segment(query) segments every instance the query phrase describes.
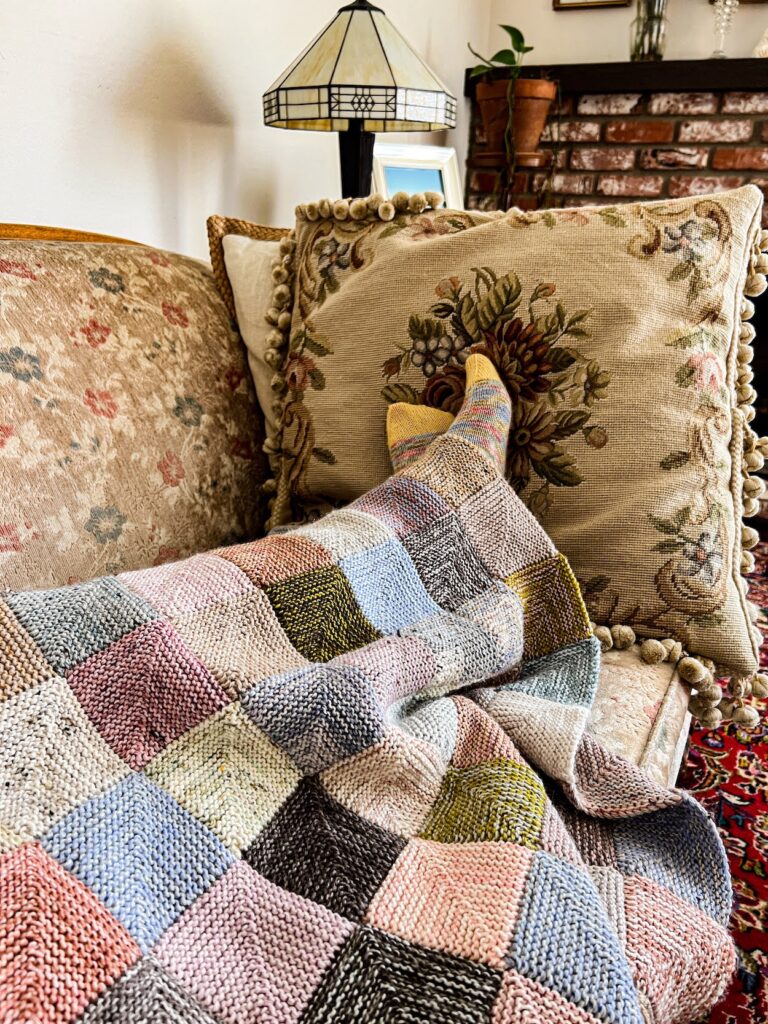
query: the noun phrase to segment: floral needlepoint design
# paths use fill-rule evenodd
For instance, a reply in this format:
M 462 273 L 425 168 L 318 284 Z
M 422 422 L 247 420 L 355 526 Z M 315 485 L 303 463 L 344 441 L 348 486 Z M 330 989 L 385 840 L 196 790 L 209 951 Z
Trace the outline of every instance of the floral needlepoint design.
M 710 586 L 717 582 L 722 572 L 723 564 L 723 555 L 719 545 L 719 540 L 715 532 L 711 530 L 702 530 L 696 539 L 684 541 L 680 552 L 688 562 L 687 575 L 698 578 L 704 584 Z
M 199 402 L 194 398 L 190 396 L 177 396 L 175 405 L 172 411 L 174 416 L 178 418 L 186 427 L 198 427 L 201 423 L 204 410 Z
M 17 553 L 22 551 L 23 547 L 21 539 L 16 525 L 12 523 L 0 523 L 0 553 L 14 552 Z
M 121 274 L 110 271 L 105 267 L 101 267 L 96 270 L 92 270 L 88 274 L 89 279 L 94 287 L 101 288 L 111 293 L 116 294 L 123 292 L 125 288 L 124 280 Z
M 91 389 L 86 389 L 84 396 L 84 403 L 91 410 L 93 414 L 99 416 L 109 419 L 114 419 L 118 413 L 118 405 L 109 391 L 95 391 Z
M 337 272 L 349 269 L 351 264 L 350 243 L 346 242 L 339 242 L 335 237 L 329 237 L 319 243 L 316 249 L 318 271 L 329 291 L 334 291 L 338 289 Z
M 43 372 L 38 357 L 16 345 L 7 350 L 0 350 L 0 372 L 8 373 L 17 380 L 24 383 L 29 383 L 33 380 L 39 380 L 43 379 Z
M 474 280 L 470 286 L 456 275 L 443 278 L 434 289 L 437 300 L 425 314 L 412 312 L 408 321 L 408 342 L 399 345 L 400 352 L 385 360 L 381 374 L 389 382 L 381 391 L 385 402 L 412 401 L 455 414 L 463 402 L 465 387 L 464 363 L 470 354 L 480 353 L 492 360 L 513 401 L 506 477 L 520 493 L 534 480 L 538 486 L 524 495 L 524 500 L 538 514 L 544 514 L 553 501 L 552 488 L 577 486 L 584 480 L 574 457 L 560 442 L 579 433 L 588 446 L 598 450 L 610 443 L 606 429 L 590 422 L 595 406 L 605 397 L 612 378 L 595 360 L 588 360 L 577 347 L 580 339 L 588 338 L 589 308 L 569 313 L 561 302 L 556 300 L 557 286 L 554 282 L 539 282 L 524 300 L 521 282 L 513 271 L 500 277 L 491 267 L 473 268 Z M 426 380 L 420 393 L 406 381 L 416 369 Z
M 14 434 L 14 428 L 12 424 L 0 424 L 0 449 L 4 448 L 7 443 Z
M 186 473 L 182 462 L 178 455 L 172 451 L 166 451 L 165 455 L 157 462 L 157 467 L 161 474 L 165 484 L 170 487 L 176 487 L 184 480 Z
M 85 524 L 86 531 L 90 532 L 101 545 L 119 539 L 127 519 L 114 505 L 106 507 L 92 507 L 89 518 Z

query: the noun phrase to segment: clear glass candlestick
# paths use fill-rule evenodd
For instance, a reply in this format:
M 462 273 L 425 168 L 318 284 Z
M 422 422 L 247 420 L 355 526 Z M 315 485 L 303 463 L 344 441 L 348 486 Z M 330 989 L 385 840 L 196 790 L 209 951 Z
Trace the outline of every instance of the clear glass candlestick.
M 667 0 L 638 0 L 637 16 L 631 24 L 630 55 L 632 61 L 654 61 L 663 59 L 666 38 L 666 31 L 667 21 L 666 16 Z
M 734 16 L 739 6 L 739 0 L 715 0 L 714 7 L 714 18 L 715 26 L 716 48 L 712 55 L 713 59 L 722 59 L 727 57 L 725 50 L 726 39 L 731 28 Z

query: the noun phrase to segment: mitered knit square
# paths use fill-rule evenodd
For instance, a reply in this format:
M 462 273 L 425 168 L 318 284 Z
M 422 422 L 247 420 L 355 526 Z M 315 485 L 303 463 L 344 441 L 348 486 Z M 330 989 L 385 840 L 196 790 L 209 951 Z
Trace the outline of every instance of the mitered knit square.
M 413 562 L 400 542 L 394 539 L 385 544 L 345 557 L 339 565 L 349 581 L 362 611 L 375 628 L 385 635 L 390 635 L 424 617 L 437 613 L 440 609 L 427 592 Z

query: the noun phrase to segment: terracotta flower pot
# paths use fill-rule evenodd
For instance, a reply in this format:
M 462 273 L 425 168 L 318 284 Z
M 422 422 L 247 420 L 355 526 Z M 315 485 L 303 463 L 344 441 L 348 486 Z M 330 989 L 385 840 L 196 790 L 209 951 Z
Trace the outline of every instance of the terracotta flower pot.
M 545 79 L 530 79 L 520 78 L 515 82 L 513 118 L 513 143 L 518 162 L 536 155 L 551 105 L 557 94 L 556 83 Z M 505 136 L 509 114 L 508 94 L 509 82 L 502 80 L 490 82 L 479 82 L 476 87 L 476 95 L 482 117 L 489 153 L 505 153 Z

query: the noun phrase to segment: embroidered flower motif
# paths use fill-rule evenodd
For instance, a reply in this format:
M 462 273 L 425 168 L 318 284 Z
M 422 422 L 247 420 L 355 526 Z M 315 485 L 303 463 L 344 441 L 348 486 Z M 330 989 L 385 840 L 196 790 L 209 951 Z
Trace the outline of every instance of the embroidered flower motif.
M 718 534 L 703 529 L 695 541 L 686 541 L 682 548 L 681 554 L 688 561 L 683 570 L 685 575 L 696 578 L 703 583 L 709 586 L 713 585 L 720 577 L 723 566 L 723 554 L 720 548 Z
M 101 288 L 112 294 L 117 294 L 125 291 L 125 285 L 123 277 L 118 273 L 110 271 L 105 267 L 101 267 L 96 270 L 89 271 L 88 276 L 91 283 L 94 287 Z
M 513 400 L 519 398 L 533 400 L 539 395 L 549 391 L 552 382 L 545 376 L 553 371 L 554 366 L 550 354 L 551 345 L 533 323 L 526 324 L 519 318 L 513 318 L 485 332 L 483 344 L 472 346 L 472 351 L 484 354 L 494 363 Z
M 114 419 L 118 413 L 118 406 L 112 395 L 109 391 L 95 391 L 91 389 L 86 389 L 84 396 L 84 404 L 97 416 L 101 416 L 108 419 Z
M 5 259 L 0 259 L 0 273 L 7 274 L 25 280 L 37 280 L 36 275 L 27 264 L 21 261 L 17 261 Z
M 455 276 L 451 276 L 440 281 L 435 289 L 435 294 L 440 298 L 455 298 L 458 294 L 461 288 L 461 279 Z
M 713 352 L 695 352 L 689 356 L 686 364 L 693 372 L 693 382 L 700 391 L 716 391 L 725 385 L 725 369 L 720 359 Z
M 121 535 L 127 519 L 115 506 L 97 507 L 92 507 L 89 519 L 85 524 L 85 530 L 92 534 L 98 543 L 103 544 L 117 540 Z
M 407 232 L 413 240 L 425 240 L 454 232 L 448 220 L 424 216 L 415 218 Z
M 413 343 L 411 353 L 411 364 L 423 372 L 426 377 L 432 377 L 438 369 L 446 364 L 453 353 L 453 346 L 450 338 L 445 333 L 425 338 L 417 338 Z
M 556 430 L 556 423 L 553 415 L 545 405 L 520 401 L 513 404 L 509 439 L 507 468 L 509 476 L 515 486 L 528 481 L 531 473 L 531 464 L 541 464 L 547 455 L 554 451 L 553 436 Z
M 462 366 L 451 364 L 430 378 L 419 396 L 419 400 L 422 404 L 454 414 L 457 414 L 463 403 L 464 399 L 466 383 L 466 372 Z
M 38 357 L 24 350 L 18 346 L 14 346 L 9 349 L 0 351 L 0 372 L 8 373 L 17 380 L 25 383 L 42 379 L 43 374 Z
M 164 455 L 157 463 L 157 467 L 161 474 L 164 482 L 168 487 L 177 487 L 185 477 L 185 470 L 182 462 L 178 455 L 171 451 L 166 451 Z
M 328 285 L 337 284 L 336 271 L 347 270 L 351 264 L 350 243 L 340 242 L 332 236 L 320 242 L 316 247 L 318 272 Z
M 4 448 L 6 444 L 14 434 L 14 427 L 10 424 L 0 424 L 0 449 Z
M 105 343 L 112 332 L 109 327 L 92 318 L 84 326 L 79 329 L 80 333 L 84 335 L 89 346 L 95 349 L 99 347 Z
M 22 551 L 23 547 L 16 525 L 11 523 L 0 523 L 0 552 L 13 552 L 17 553 Z
M 191 427 L 195 427 L 200 426 L 203 414 L 203 409 L 201 405 L 197 400 L 190 396 L 177 396 L 175 405 L 172 411 L 173 415 L 179 419 L 184 426 Z
M 171 325 L 185 328 L 189 326 L 189 319 L 183 307 L 166 302 L 162 302 L 162 312 L 166 319 Z
M 592 359 L 585 365 L 578 368 L 574 374 L 574 381 L 583 385 L 583 403 L 590 408 L 598 401 L 604 398 L 611 379 L 610 374 L 600 370 L 599 364 Z
M 665 226 L 662 248 L 665 253 L 679 253 L 684 260 L 691 262 L 699 261 L 704 257 L 708 245 L 717 235 L 716 228 L 705 220 L 691 218 L 676 227 L 669 225 Z
M 288 387 L 291 391 L 302 392 L 306 390 L 310 380 L 310 376 L 316 369 L 316 362 L 308 355 L 292 353 L 286 362 L 284 370 L 284 376 Z
M 162 252 L 156 251 L 150 251 L 149 255 L 149 259 L 154 265 L 162 267 L 167 267 L 171 266 L 171 262 Z

